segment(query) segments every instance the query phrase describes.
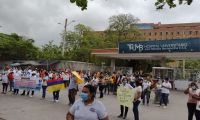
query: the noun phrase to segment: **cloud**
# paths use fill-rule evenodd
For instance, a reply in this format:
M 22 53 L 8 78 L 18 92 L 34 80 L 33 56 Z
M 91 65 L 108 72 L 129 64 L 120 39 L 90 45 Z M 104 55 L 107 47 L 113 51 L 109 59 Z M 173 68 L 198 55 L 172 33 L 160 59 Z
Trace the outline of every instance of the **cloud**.
M 68 0 L 8 0 L 0 0 L 0 26 L 4 26 L 0 28 L 0 32 L 9 33 L 16 33 L 32 38 L 36 41 L 36 45 L 41 46 L 49 41 L 54 40 L 56 44 L 60 44 L 61 38 L 60 34 L 64 29 L 64 21 L 67 17 L 68 23 L 73 20 L 77 21 L 67 26 L 67 30 L 72 30 L 75 24 L 81 23 L 91 27 L 95 30 L 105 30 L 108 26 L 108 18 L 114 15 L 125 13 L 129 13 L 139 18 L 140 18 L 141 22 L 152 23 L 162 22 L 163 23 L 168 23 L 199 22 L 200 18 L 200 15 L 198 11 L 199 5 L 199 1 L 194 1 L 191 6 L 185 6 L 187 5 L 179 6 L 174 9 L 170 9 L 166 8 L 160 11 L 157 11 L 154 5 L 155 0 L 93 0 L 89 0 L 88 7 L 87 11 L 81 11 L 75 4 L 71 4 Z M 60 22 L 62 24 L 56 24 Z

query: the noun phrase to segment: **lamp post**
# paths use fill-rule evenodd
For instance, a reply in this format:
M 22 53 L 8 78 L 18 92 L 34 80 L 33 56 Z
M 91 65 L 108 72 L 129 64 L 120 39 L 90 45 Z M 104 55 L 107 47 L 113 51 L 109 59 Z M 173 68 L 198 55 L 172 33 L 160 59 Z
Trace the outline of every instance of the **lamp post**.
M 62 56 L 64 56 L 65 50 L 65 46 L 66 42 L 65 35 L 67 31 L 67 26 L 72 23 L 76 21 L 74 20 L 73 20 L 68 24 L 67 25 L 68 19 L 66 17 L 65 21 L 64 30 L 63 40 L 62 49 Z M 62 23 L 57 23 L 60 24 Z

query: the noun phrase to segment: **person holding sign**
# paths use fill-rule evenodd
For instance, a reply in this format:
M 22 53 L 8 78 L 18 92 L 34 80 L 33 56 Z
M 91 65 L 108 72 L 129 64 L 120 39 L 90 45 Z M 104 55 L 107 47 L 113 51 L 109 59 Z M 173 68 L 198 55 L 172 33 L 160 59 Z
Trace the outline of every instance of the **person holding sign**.
M 135 85 L 136 83 L 136 88 L 135 89 L 136 91 L 133 103 L 133 108 L 134 120 L 139 120 L 139 114 L 138 107 L 141 101 L 142 87 L 142 85 L 143 79 L 139 78 L 140 79 L 136 80 Z
M 71 78 L 70 79 L 69 87 L 68 88 L 68 92 L 69 104 L 67 105 L 73 105 L 75 101 L 75 97 L 77 93 L 77 88 L 78 86 L 76 78 L 78 79 L 79 78 L 75 76 L 78 76 L 78 73 L 73 71 L 72 74 Z
M 128 111 L 128 106 L 122 105 L 122 103 L 120 103 L 120 110 L 121 112 L 119 116 L 118 117 L 118 118 L 122 118 L 123 116 L 123 119 L 126 119 Z M 127 77 L 126 77 L 122 79 L 122 84 L 120 84 L 120 88 L 122 89 L 134 89 L 133 88 L 128 82 L 128 81 Z M 119 88 L 118 91 L 118 97 L 120 93 L 119 92 Z M 122 92 L 124 90 L 120 91 Z M 127 90 L 124 91 L 125 92 Z M 124 110 L 125 108 L 125 112 Z

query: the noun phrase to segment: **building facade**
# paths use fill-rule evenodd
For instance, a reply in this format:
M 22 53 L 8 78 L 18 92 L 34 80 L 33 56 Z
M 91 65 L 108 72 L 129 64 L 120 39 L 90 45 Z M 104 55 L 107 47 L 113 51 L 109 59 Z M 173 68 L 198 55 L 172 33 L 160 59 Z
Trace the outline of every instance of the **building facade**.
M 170 24 L 166 24 L 156 23 L 158 24 L 150 23 L 141 23 L 134 25 L 138 28 L 145 40 L 161 40 L 176 39 L 193 38 L 200 38 L 200 23 L 186 23 Z

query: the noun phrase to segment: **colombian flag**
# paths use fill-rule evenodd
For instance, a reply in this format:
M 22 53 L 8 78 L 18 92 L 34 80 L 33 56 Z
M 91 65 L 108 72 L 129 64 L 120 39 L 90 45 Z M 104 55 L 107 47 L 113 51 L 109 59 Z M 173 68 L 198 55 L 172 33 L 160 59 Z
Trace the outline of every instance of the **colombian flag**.
M 48 88 L 47 88 L 49 92 L 52 92 L 65 89 L 64 83 L 63 79 L 58 79 L 54 80 L 48 80 L 47 83 Z

